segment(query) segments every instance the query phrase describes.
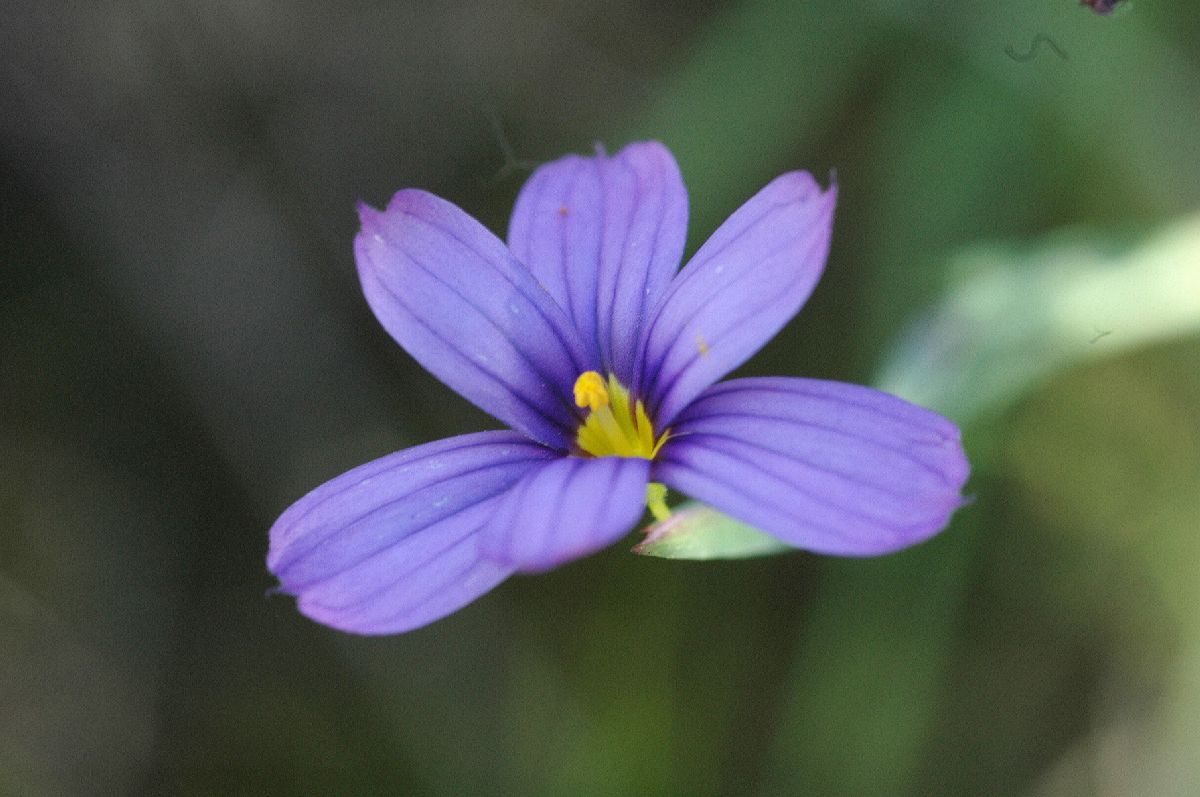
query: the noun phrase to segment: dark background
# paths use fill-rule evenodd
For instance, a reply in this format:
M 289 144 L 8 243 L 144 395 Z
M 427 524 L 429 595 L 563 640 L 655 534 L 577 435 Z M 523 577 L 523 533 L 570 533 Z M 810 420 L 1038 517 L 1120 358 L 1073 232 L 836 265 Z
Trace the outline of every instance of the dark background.
M 1100 795 L 1200 793 L 1200 425 L 1200 158 L 1200 18 L 1187 3 L 1131 2 L 1107 19 L 1069 1 L 927 2 L 563 3 L 96 2 L 74 3 L 9 2 L 0 30 L 0 794 Z M 786 169 L 837 170 L 841 197 L 828 273 L 805 311 L 742 372 L 807 375 L 878 384 L 947 413 L 965 428 L 975 502 L 930 544 L 881 560 L 834 560 L 801 553 L 737 562 L 680 562 L 631 556 L 627 543 L 542 577 L 518 577 L 458 614 L 407 636 L 353 638 L 306 621 L 286 597 L 267 597 L 266 531 L 280 511 L 311 488 L 357 463 L 412 444 L 497 425 L 419 369 L 377 326 L 359 292 L 351 253 L 357 199 L 381 206 L 396 188 L 420 186 L 455 201 L 499 233 L 531 163 L 649 136 L 673 148 L 691 192 L 691 249 L 764 182 Z

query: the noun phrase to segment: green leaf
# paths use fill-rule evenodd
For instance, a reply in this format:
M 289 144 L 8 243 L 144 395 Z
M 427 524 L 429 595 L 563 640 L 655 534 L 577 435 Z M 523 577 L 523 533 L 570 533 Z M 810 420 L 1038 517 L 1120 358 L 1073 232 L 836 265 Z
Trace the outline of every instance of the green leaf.
M 670 518 L 647 527 L 647 538 L 633 548 L 634 553 L 664 558 L 692 560 L 737 559 L 777 554 L 794 548 L 755 528 L 742 523 L 702 503 L 689 501 L 673 509 Z
M 971 252 L 959 262 L 960 279 L 928 317 L 910 332 L 888 359 L 876 384 L 882 389 L 945 413 L 962 425 L 984 413 L 1002 409 L 1064 368 L 1156 342 L 1200 332 L 1200 216 L 1191 216 L 1129 248 L 1103 247 L 1077 233 L 1061 234 L 1032 249 L 990 247 Z

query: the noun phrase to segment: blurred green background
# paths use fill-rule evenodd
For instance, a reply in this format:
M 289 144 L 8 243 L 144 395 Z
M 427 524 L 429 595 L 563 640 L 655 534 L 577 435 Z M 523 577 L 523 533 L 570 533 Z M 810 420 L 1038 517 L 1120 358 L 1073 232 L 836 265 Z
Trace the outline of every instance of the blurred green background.
M 1134 0 L 1106 19 L 1068 0 L 921 2 L 574 3 L 182 2 L 16 3 L 0 30 L 0 794 L 823 795 L 1200 795 L 1200 257 L 1200 16 L 1187 4 Z M 692 248 L 770 177 L 795 167 L 838 176 L 841 200 L 827 274 L 805 311 L 741 373 L 808 375 L 875 384 L 945 412 L 964 427 L 975 501 L 933 542 L 881 560 L 838 560 L 801 553 L 732 562 L 681 562 L 631 555 L 627 543 L 544 576 L 515 578 L 457 615 L 405 636 L 353 638 L 306 621 L 287 597 L 267 597 L 266 531 L 280 511 L 312 487 L 360 462 L 415 443 L 497 425 L 419 369 L 379 328 L 362 299 L 353 269 L 354 201 L 382 204 L 400 186 L 433 189 L 502 232 L 528 162 L 654 137 L 674 149 L 691 192 Z M 1040 33 L 1056 43 L 1020 61 Z

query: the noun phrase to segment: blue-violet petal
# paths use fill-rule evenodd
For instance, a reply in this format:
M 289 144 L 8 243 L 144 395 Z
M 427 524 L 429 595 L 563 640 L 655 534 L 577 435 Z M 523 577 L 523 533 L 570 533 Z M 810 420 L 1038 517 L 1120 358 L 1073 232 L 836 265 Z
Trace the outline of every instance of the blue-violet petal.
M 500 501 L 492 519 L 482 533 L 480 544 L 483 555 L 525 572 L 543 571 L 594 552 L 620 539 L 637 523 L 644 510 L 649 461 L 645 459 L 612 457 L 594 458 L 567 457 L 544 465 L 528 475 Z
M 271 528 L 267 565 L 280 581 L 280 591 L 297 596 L 299 610 L 313 619 L 340 629 L 365 634 L 397 633 L 415 628 L 451 613 L 493 588 L 511 573 L 513 569 L 480 557 L 477 533 L 494 511 L 500 496 L 529 472 L 557 455 L 513 431 L 494 431 L 459 436 L 404 450 L 360 466 L 320 486 L 290 507 Z
M 680 415 L 655 467 L 654 478 L 717 509 L 793 545 L 821 553 L 853 556 L 883 554 L 920 542 L 942 529 L 963 501 L 960 491 L 970 471 L 956 426 L 942 416 L 876 390 L 843 383 L 797 378 L 752 378 L 727 381 L 710 388 Z
M 808 298 L 823 271 L 829 247 L 837 189 L 822 190 L 806 172 L 791 172 L 776 178 L 726 220 L 675 278 L 645 330 L 637 393 L 648 398 L 648 408 L 657 425 L 669 426 L 676 415 L 707 387 L 749 358 L 789 321 Z
M 362 229 L 354 242 L 359 274 L 367 301 L 385 329 L 426 369 L 480 408 L 541 443 L 565 450 L 577 422 L 570 391 L 578 374 L 596 366 L 560 307 L 494 235 L 456 206 L 421 190 L 400 190 L 384 212 L 360 206 Z
M 615 373 L 626 385 L 632 381 L 636 347 L 645 317 L 662 295 L 681 262 L 686 235 L 688 208 L 687 192 L 672 154 L 658 142 L 641 142 L 627 146 L 611 158 L 600 152 L 594 157 L 569 156 L 537 168 L 520 192 L 510 223 L 508 242 L 514 255 L 525 264 L 571 317 L 581 336 L 601 360 L 604 371 Z

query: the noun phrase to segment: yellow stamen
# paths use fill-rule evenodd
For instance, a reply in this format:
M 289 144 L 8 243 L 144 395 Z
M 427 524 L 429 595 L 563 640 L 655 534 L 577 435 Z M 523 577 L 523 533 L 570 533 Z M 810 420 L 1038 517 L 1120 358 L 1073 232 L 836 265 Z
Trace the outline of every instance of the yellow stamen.
M 597 371 L 587 371 L 579 376 L 574 386 L 575 405 L 589 410 L 588 416 L 577 432 L 576 443 L 582 452 L 596 457 L 611 456 L 653 458 L 667 439 L 669 430 L 656 438 L 652 423 L 641 400 L 632 401 L 628 390 L 611 374 L 606 381 Z
M 609 404 L 609 396 L 603 379 L 597 371 L 587 371 L 579 376 L 574 386 L 574 397 L 576 405 L 581 408 L 586 407 L 594 411 Z
M 658 522 L 662 522 L 666 520 L 670 517 L 670 511 L 665 502 L 667 491 L 666 485 L 659 482 L 649 482 L 647 485 L 645 503 L 651 513 Z

